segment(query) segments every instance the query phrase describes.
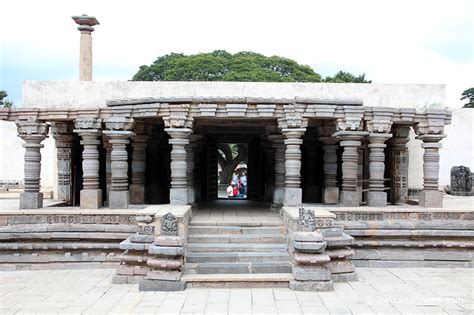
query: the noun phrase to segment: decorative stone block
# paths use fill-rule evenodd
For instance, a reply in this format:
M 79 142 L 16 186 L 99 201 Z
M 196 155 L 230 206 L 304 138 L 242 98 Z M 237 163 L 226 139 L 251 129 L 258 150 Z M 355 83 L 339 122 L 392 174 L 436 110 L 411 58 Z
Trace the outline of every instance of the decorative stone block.
M 144 280 L 139 283 L 139 290 L 142 291 L 181 291 L 185 289 L 186 285 L 187 284 L 183 281 L 175 281 L 155 280 Z
M 147 279 L 152 280 L 160 280 L 175 281 L 179 281 L 181 278 L 182 273 L 181 271 L 171 270 L 152 270 L 147 273 Z
M 289 283 L 289 287 L 291 290 L 300 291 L 332 291 L 333 289 L 333 281 L 305 281 L 291 280 Z
M 226 104 L 226 108 L 228 117 L 245 117 L 246 112 L 248 105 L 246 104 Z
M 346 207 L 358 207 L 360 203 L 360 195 L 358 191 L 342 191 L 340 195 L 340 200 L 342 205 Z
M 109 194 L 109 201 L 108 199 L 109 204 L 109 208 L 123 209 L 128 207 L 130 203 L 130 197 L 128 189 L 127 191 L 110 191 Z
M 300 188 L 289 187 L 285 187 L 285 192 L 284 205 L 287 206 L 298 206 L 301 204 L 302 200 L 302 189 Z
M 294 239 L 295 241 L 304 242 L 319 242 L 323 241 L 323 237 L 321 233 L 316 231 L 312 232 L 295 232 L 294 235 Z
M 187 188 L 171 188 L 170 191 L 170 204 L 179 205 L 186 205 L 188 202 L 188 195 Z
M 292 272 L 295 280 L 306 281 L 329 281 L 331 277 L 331 273 L 327 267 L 321 266 L 306 266 L 302 267 L 298 266 L 293 266 L 293 270 Z
M 170 256 L 176 256 L 183 255 L 184 253 L 183 247 L 167 247 L 161 246 L 151 245 L 148 250 L 149 254 L 157 255 Z
M 419 205 L 423 207 L 432 207 L 439 208 L 443 207 L 443 201 L 442 192 L 435 190 L 424 190 L 420 192 L 419 199 Z
M 152 235 L 145 235 L 139 234 L 135 234 L 130 237 L 130 241 L 133 243 L 153 243 L 154 239 L 154 236 Z
M 259 117 L 272 117 L 276 107 L 276 105 L 268 104 L 258 104 L 257 107 L 257 109 Z
M 177 246 L 183 246 L 184 242 L 183 238 L 180 236 L 157 236 L 154 240 L 155 245 L 164 246 L 168 246 L 172 247 Z
M 97 209 L 101 207 L 102 205 L 102 190 L 100 189 L 82 189 L 80 193 L 80 200 L 81 208 L 86 209 Z
M 296 262 L 300 264 L 309 265 L 321 265 L 326 263 L 330 261 L 330 257 L 326 254 L 310 254 L 294 253 L 293 257 Z
M 202 117 L 214 117 L 216 113 L 217 108 L 217 104 L 199 104 L 199 106 L 198 107 Z
M 22 209 L 38 209 L 43 207 L 43 193 L 35 192 L 24 192 L 20 194 L 20 203 L 19 208 Z
M 325 250 L 326 246 L 326 242 L 304 242 L 294 241 L 293 247 L 297 250 L 304 252 L 313 253 L 317 253 L 322 252 Z

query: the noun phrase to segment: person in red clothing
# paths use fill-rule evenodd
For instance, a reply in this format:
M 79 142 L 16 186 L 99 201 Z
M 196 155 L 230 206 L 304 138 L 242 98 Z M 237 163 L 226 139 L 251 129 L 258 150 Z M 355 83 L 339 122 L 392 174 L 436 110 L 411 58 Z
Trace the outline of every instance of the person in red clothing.
M 233 185 L 233 196 L 234 198 L 238 198 L 239 196 L 239 191 L 237 187 L 235 186 L 237 185 Z

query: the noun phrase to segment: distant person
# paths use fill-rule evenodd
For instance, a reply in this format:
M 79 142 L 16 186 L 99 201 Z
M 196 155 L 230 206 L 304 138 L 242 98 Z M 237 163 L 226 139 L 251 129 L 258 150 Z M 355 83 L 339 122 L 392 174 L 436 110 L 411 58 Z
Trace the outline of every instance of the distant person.
M 241 177 L 240 178 L 243 188 L 243 194 L 245 198 L 247 194 L 247 180 L 246 173 L 243 173 Z
M 233 185 L 233 197 L 235 198 L 239 198 L 239 191 L 236 185 Z
M 234 194 L 233 195 L 234 190 L 233 188 L 233 184 L 229 184 L 229 185 L 226 190 L 227 194 L 228 199 L 229 198 L 233 198 Z
M 237 185 L 238 183 L 238 175 L 234 173 L 233 177 L 232 184 Z

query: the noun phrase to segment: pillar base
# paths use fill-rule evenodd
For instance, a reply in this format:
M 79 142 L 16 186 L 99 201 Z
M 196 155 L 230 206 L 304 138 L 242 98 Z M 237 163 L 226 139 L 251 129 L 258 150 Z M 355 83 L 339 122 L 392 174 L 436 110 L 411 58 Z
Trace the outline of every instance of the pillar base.
M 302 202 L 302 189 L 300 188 L 287 187 L 285 188 L 284 203 L 283 201 L 284 206 L 300 206 Z
M 102 193 L 101 189 L 98 189 L 94 190 L 81 190 L 80 193 L 80 208 L 83 209 L 97 209 L 101 207 L 102 205 Z
M 68 204 L 70 204 L 72 200 L 71 193 L 72 195 L 72 192 L 71 185 L 58 185 L 58 199 L 61 199 L 67 201 Z
M 129 188 L 130 199 L 130 203 L 133 204 L 144 204 L 145 202 L 145 189 L 144 185 L 140 184 L 131 184 Z
M 21 209 L 38 209 L 43 207 L 43 193 L 29 192 L 24 192 L 20 194 L 20 198 L 19 207 Z
M 340 201 L 343 206 L 350 207 L 359 207 L 360 203 L 360 196 L 358 191 L 342 191 L 340 195 Z
M 187 201 L 188 195 L 187 188 L 171 188 L 170 191 L 170 204 L 177 205 L 184 205 L 188 204 L 188 199 Z
M 130 203 L 130 194 L 128 190 L 124 191 L 110 191 L 109 194 L 109 202 L 108 204 L 109 208 L 123 209 L 128 207 Z
M 323 203 L 330 204 L 335 204 L 339 203 L 339 188 L 337 187 L 324 187 L 323 190 Z
M 367 205 L 373 207 L 383 207 L 387 206 L 387 194 L 386 192 L 374 191 L 369 191 L 367 194 Z
M 432 207 L 439 208 L 443 207 L 443 199 L 442 192 L 434 190 L 424 190 L 420 192 L 419 199 L 419 205 L 423 207 Z

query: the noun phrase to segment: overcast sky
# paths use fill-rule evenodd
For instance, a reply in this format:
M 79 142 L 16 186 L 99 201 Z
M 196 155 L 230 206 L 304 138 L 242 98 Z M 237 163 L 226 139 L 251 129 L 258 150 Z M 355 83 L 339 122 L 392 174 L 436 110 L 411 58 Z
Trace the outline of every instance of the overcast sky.
M 333 1 L 245 1 L 200 0 L 180 1 L 101 1 L 97 0 L 63 1 L 44 0 L 36 1 L 16 0 L 2 3 L 0 22 L 0 90 L 6 90 L 18 107 L 21 103 L 21 85 L 24 80 L 78 80 L 79 33 L 71 16 L 85 13 L 95 16 L 100 22 L 93 34 L 94 80 L 129 80 L 141 65 L 151 63 L 159 56 L 172 52 L 190 54 L 223 49 L 233 53 L 244 50 L 287 57 L 312 67 L 323 76 L 332 75 L 339 70 L 349 71 L 355 74 L 366 73 L 366 77 L 377 83 L 438 83 L 447 85 L 447 106 L 460 108 L 464 102 L 459 100 L 462 91 L 474 86 L 474 10 L 473 1 L 466 0 L 426 1 L 369 1 L 363 0 Z

